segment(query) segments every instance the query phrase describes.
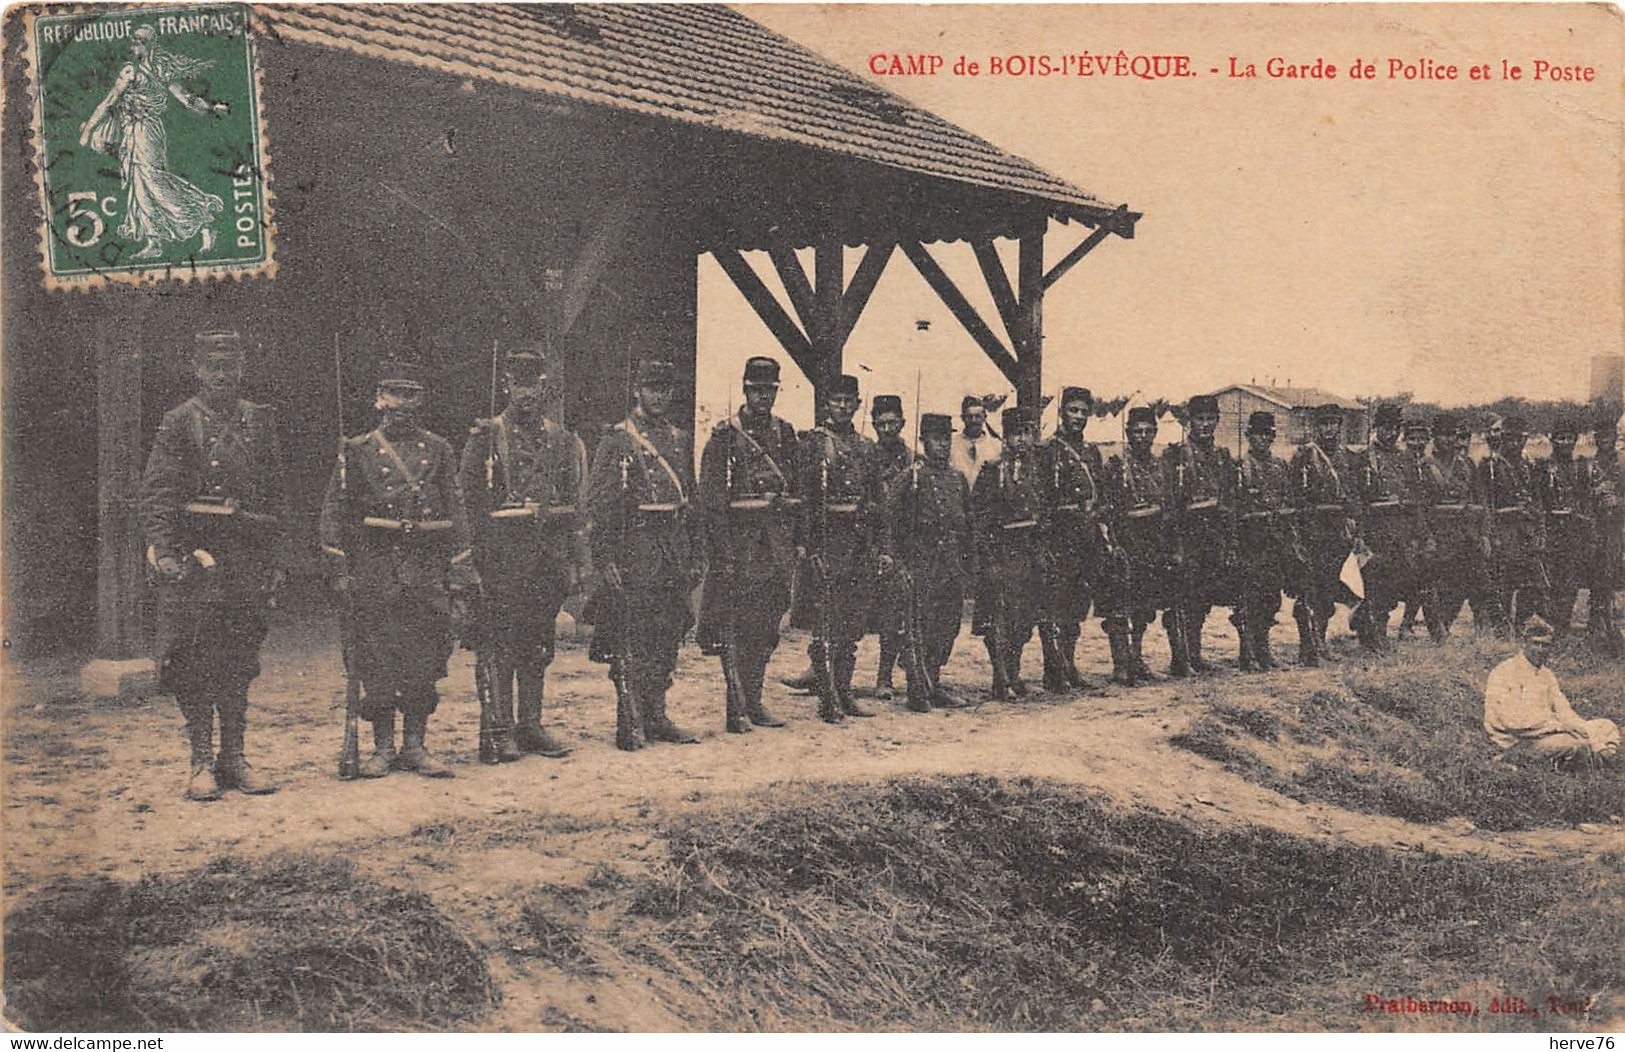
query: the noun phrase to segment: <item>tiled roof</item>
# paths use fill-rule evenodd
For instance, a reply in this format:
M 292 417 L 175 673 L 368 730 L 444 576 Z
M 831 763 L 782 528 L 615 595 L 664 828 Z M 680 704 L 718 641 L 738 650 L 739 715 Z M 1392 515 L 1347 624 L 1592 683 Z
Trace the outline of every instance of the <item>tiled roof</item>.
M 279 37 L 651 116 L 853 157 L 898 169 L 1044 200 L 1055 217 L 1096 225 L 1115 215 L 1110 227 L 1129 236 L 1137 215 L 1087 192 L 828 61 L 733 10 L 716 4 L 378 5 L 325 4 L 265 5 L 255 11 Z
M 1361 403 L 1317 388 L 1277 387 L 1248 384 L 1239 384 L 1224 388 L 1214 394 L 1232 390 L 1241 390 L 1274 403 L 1284 408 L 1309 408 L 1328 403 L 1335 404 L 1346 410 L 1359 410 L 1367 408 Z

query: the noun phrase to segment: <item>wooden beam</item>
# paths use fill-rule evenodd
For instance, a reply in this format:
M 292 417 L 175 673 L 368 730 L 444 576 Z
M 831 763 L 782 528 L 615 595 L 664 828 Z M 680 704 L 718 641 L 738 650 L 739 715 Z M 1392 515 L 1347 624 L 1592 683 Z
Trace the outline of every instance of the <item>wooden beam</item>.
M 1042 305 L 1044 294 L 1044 227 L 1040 226 L 1022 237 L 1019 243 L 1018 266 L 1019 326 L 1022 336 L 1015 342 L 1021 374 L 1016 382 L 1018 405 L 1038 407 L 1041 403 L 1043 384 L 1042 367 L 1043 363 Z
M 789 298 L 790 303 L 798 318 L 804 331 L 815 346 L 819 342 L 813 288 L 794 250 L 786 245 L 773 245 L 768 250 L 769 256 Z
M 96 326 L 98 462 L 98 546 L 96 658 L 115 661 L 134 659 L 146 652 L 141 601 L 145 592 L 143 559 L 145 544 L 137 512 L 142 471 L 142 335 L 149 296 L 117 297 L 122 309 L 102 312 Z
M 644 201 L 635 186 L 631 191 L 616 193 L 590 233 L 573 265 L 566 271 L 557 317 L 556 337 L 561 338 L 570 332 L 592 293 L 598 286 L 616 252 L 621 246 L 633 216 L 643 211 Z
M 859 264 L 843 297 L 840 342 L 844 346 L 865 308 L 895 249 L 895 242 L 887 240 L 871 243 Z
M 1043 277 L 1042 288 L 1047 290 L 1078 262 L 1111 234 L 1112 230 L 1104 224 L 1097 228 Z
M 1017 383 L 1020 375 L 1018 363 L 949 277 L 919 242 L 910 240 L 899 242 L 904 254 L 953 315 L 1012 384 Z
M 820 389 L 842 371 L 844 340 L 841 330 L 844 281 L 844 245 L 838 240 L 824 240 L 815 245 L 814 290 L 816 320 L 810 332 L 823 377 Z
M 981 238 L 971 242 L 988 287 L 1013 345 L 1019 342 L 1018 330 L 1020 325 L 1017 301 L 1001 259 L 991 238 Z
M 816 354 L 811 343 L 737 249 L 715 248 L 710 252 L 763 322 L 807 377 L 816 383 L 818 367 Z

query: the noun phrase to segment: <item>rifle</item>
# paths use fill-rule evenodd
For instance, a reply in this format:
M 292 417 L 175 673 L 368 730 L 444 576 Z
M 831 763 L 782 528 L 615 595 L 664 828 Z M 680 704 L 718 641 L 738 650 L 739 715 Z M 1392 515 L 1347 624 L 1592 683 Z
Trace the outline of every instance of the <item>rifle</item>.
M 905 643 L 907 650 L 905 673 L 909 682 L 908 707 L 917 711 L 930 711 L 930 697 L 936 690 L 925 654 L 925 639 L 921 623 L 920 598 L 914 573 L 907 565 L 899 567 L 905 598 Z M 920 374 L 917 369 L 916 382 L 915 421 L 916 429 L 911 451 L 910 478 L 911 512 L 910 541 L 917 543 L 920 492 L 918 452 L 920 417 Z
M 739 606 L 737 602 L 737 581 L 730 566 L 727 573 L 730 602 L 724 614 L 723 635 L 719 657 L 731 703 L 725 702 L 725 726 L 730 730 L 739 725 L 748 730 L 747 699 L 737 659 L 737 635 L 735 619 Z M 733 492 L 734 437 L 730 432 L 727 436 L 724 465 L 724 492 L 726 500 L 731 500 Z M 725 509 L 722 530 L 729 529 Z M 730 396 L 728 411 L 730 418 L 734 415 Z
M 353 593 L 348 584 L 342 594 L 341 655 L 346 675 L 346 707 L 343 742 L 337 775 L 342 781 L 359 778 L 359 756 L 358 725 L 361 688 L 361 679 L 356 658 L 356 615 Z M 349 496 L 347 476 L 347 439 L 343 421 L 343 400 L 342 369 L 338 336 L 335 332 L 334 349 L 338 444 L 337 461 L 341 499 L 345 512 L 342 520 L 347 530 L 349 519 Z M 347 553 L 351 547 L 347 542 L 343 548 Z
M 1188 621 L 1189 593 L 1188 587 L 1189 575 L 1185 562 L 1186 550 L 1186 526 L 1185 517 L 1189 510 L 1186 494 L 1186 459 L 1189 455 L 1189 441 L 1182 424 L 1182 438 L 1179 451 L 1180 461 L 1176 469 L 1175 495 L 1180 512 L 1175 531 L 1175 564 L 1179 571 L 1175 586 L 1173 611 L 1174 617 L 1174 631 L 1178 635 L 1182 662 L 1188 667 L 1192 653 Z
M 820 593 L 817 633 L 819 646 L 819 673 L 822 679 L 821 716 L 828 722 L 839 722 L 842 716 L 833 657 L 833 628 L 832 609 L 833 603 L 832 574 L 827 555 L 829 527 L 828 494 L 829 488 L 829 457 L 834 455 L 832 438 L 820 463 L 819 496 L 820 529 L 819 534 Z
M 474 670 L 479 719 L 478 758 L 483 765 L 499 763 L 496 753 L 493 711 L 497 676 L 512 673 L 503 664 L 490 639 L 482 632 L 475 648 L 475 666 Z M 488 419 L 492 421 L 493 430 L 486 436 L 487 450 L 485 461 L 487 496 L 494 499 L 494 476 L 496 445 L 495 427 L 499 361 L 498 340 L 493 340 Z M 477 619 L 490 616 L 481 595 Z
M 627 668 L 630 632 L 630 605 L 624 580 L 612 586 L 615 593 L 613 600 L 617 621 L 617 651 L 610 668 L 617 699 L 617 714 L 616 735 L 618 747 L 627 750 L 640 749 L 646 737 L 643 714 L 637 700 Z M 630 456 L 621 458 L 620 469 L 621 510 L 616 563 L 617 574 L 626 560 L 627 550 L 627 520 L 635 508 L 631 499 L 629 474 Z M 627 391 L 632 396 L 632 361 L 629 355 L 627 369 Z
M 987 630 L 992 640 L 991 659 L 995 700 L 1006 700 L 1004 693 L 999 690 L 1010 691 L 1012 684 L 1007 661 L 1005 630 L 1008 618 L 1006 590 L 998 579 L 998 558 L 990 557 L 989 562 L 993 564 L 995 600 L 993 616 Z M 997 467 L 998 500 L 1002 500 L 1005 480 L 1006 466 L 1001 457 Z M 998 541 L 989 540 L 989 556 L 994 556 L 998 549 Z M 1003 524 L 989 523 L 995 530 Z

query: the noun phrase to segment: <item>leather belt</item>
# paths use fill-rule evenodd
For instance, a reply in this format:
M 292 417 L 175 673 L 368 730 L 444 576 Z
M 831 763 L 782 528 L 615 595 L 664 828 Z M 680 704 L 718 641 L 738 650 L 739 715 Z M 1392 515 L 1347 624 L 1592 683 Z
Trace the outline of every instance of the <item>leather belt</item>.
M 787 509 L 797 507 L 801 503 L 798 498 L 786 497 L 776 494 L 757 497 L 744 497 L 730 500 L 728 507 L 733 510 L 747 511 L 764 510 L 779 508 Z
M 508 505 L 489 512 L 487 517 L 497 520 L 548 518 L 558 518 L 575 515 L 577 510 L 574 505 L 558 505 L 542 506 L 533 502 L 527 502 L 519 505 Z
M 1184 506 L 1187 511 L 1209 510 L 1217 507 L 1219 503 L 1218 498 L 1205 498 L 1189 502 Z
M 407 534 L 418 532 L 437 532 L 449 530 L 454 526 L 452 520 L 423 520 L 417 521 L 368 516 L 362 519 L 362 524 L 368 527 Z
M 1161 505 L 1145 505 L 1132 508 L 1124 513 L 1126 518 L 1142 518 L 1160 514 L 1162 511 Z
M 1026 519 L 1013 522 L 1001 524 L 1001 528 L 1008 531 L 1029 529 L 1038 526 L 1036 519 Z
M 1402 507 L 1401 502 L 1398 498 L 1394 498 L 1371 502 L 1366 507 L 1371 510 L 1376 510 L 1380 509 L 1385 510 L 1396 509 Z
M 833 514 L 856 514 L 860 509 L 860 504 L 856 503 L 844 503 L 840 504 L 826 504 L 823 511 Z
M 1514 507 L 1498 508 L 1493 510 L 1493 514 L 1497 516 L 1515 514 L 1522 514 L 1534 511 L 1534 509 L 1523 506 L 1512 506 Z
M 642 514 L 675 514 L 684 508 L 686 504 L 679 502 L 673 503 L 645 503 L 637 505 L 636 510 Z
M 1314 505 L 1309 510 L 1319 513 L 1327 513 L 1336 512 L 1342 514 L 1346 514 L 1348 510 L 1346 506 L 1341 504 L 1327 504 L 1323 503 Z
M 1243 521 L 1251 521 L 1270 518 L 1276 516 L 1279 512 L 1267 510 L 1263 511 L 1244 512 L 1238 518 Z
M 1433 510 L 1441 512 L 1452 513 L 1460 513 L 1469 510 L 1470 506 L 1466 504 L 1457 502 L 1459 503 L 1447 503 L 1435 504 L 1431 506 Z
M 235 517 L 252 523 L 266 525 L 279 525 L 277 516 L 247 511 L 233 498 L 201 498 L 184 504 L 182 509 L 188 513 L 218 518 Z

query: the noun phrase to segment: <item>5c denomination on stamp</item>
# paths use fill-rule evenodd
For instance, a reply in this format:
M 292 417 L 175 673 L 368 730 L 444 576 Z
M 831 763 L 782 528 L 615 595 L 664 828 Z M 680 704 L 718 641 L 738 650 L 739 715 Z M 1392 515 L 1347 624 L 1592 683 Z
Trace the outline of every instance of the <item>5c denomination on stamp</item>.
M 41 203 L 40 244 L 45 284 L 52 288 L 89 288 L 110 281 L 141 282 L 274 274 L 268 150 L 248 7 L 238 4 L 80 9 L 29 15 L 27 20 L 37 180 Z

